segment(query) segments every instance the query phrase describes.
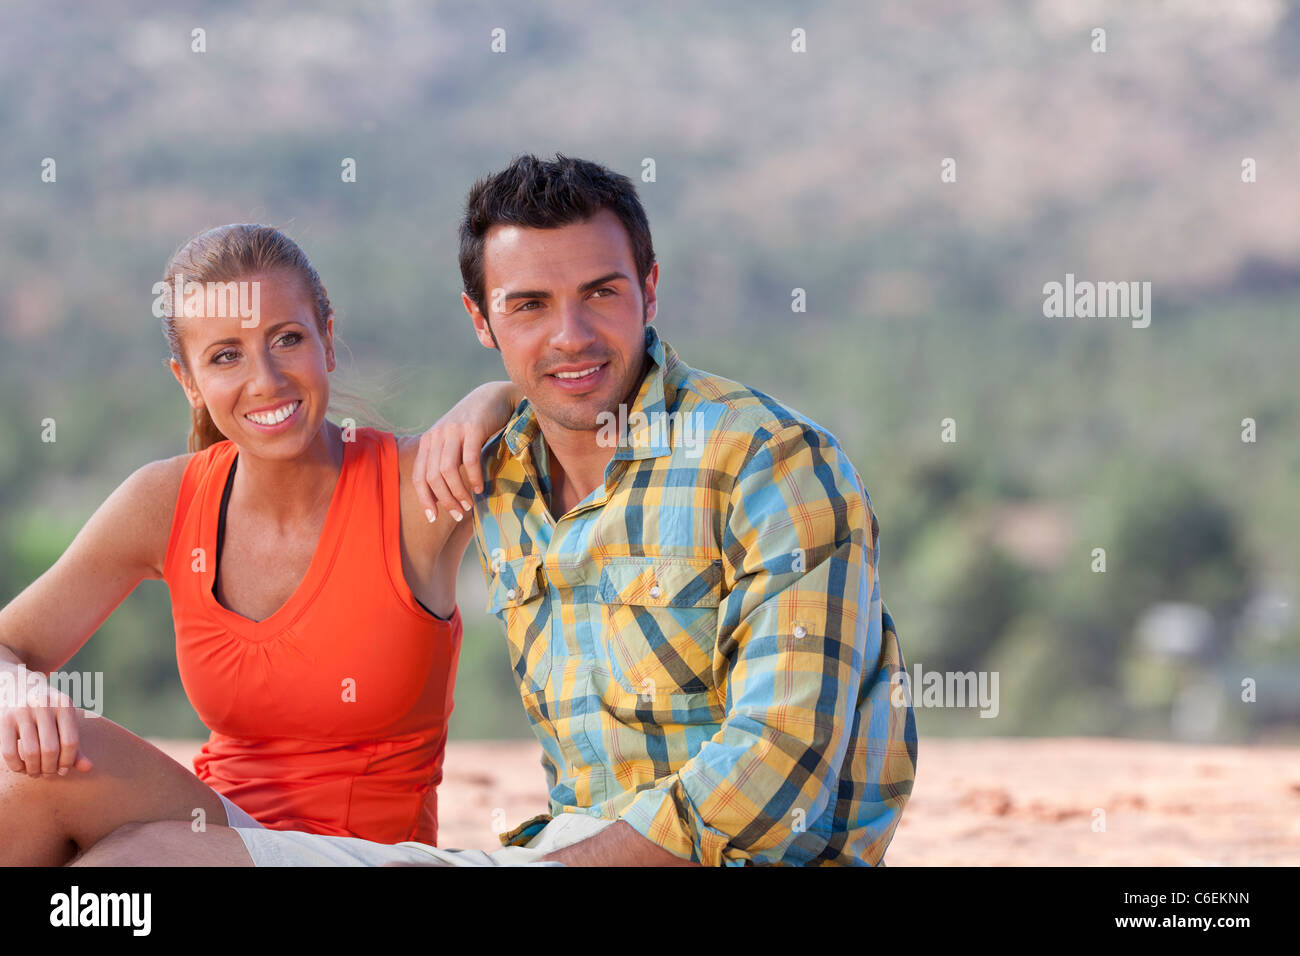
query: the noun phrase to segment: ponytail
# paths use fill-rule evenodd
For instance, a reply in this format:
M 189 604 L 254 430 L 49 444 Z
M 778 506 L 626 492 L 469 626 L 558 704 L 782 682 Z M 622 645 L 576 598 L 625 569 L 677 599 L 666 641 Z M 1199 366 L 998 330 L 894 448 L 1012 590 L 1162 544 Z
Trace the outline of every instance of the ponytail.
M 192 421 L 190 434 L 188 440 L 188 452 L 195 453 L 201 451 L 210 446 L 224 440 L 225 437 L 214 424 L 206 406 L 192 410 Z

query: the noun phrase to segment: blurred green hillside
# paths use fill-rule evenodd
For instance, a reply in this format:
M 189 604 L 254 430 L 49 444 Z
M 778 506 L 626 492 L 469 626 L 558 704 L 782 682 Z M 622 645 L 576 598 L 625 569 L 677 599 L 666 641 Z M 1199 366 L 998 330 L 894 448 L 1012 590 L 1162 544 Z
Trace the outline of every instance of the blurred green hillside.
M 565 0 L 553 3 L 251 4 L 9 3 L 0 10 L 0 601 L 7 601 L 50 565 L 109 491 L 144 461 L 184 452 L 189 410 L 168 371 L 151 289 L 172 250 L 196 231 L 225 222 L 260 221 L 284 227 L 307 250 L 328 288 L 346 350 L 338 384 L 371 397 L 399 430 L 421 430 L 501 364 L 475 342 L 460 303 L 455 224 L 469 185 L 522 151 L 593 158 L 640 180 L 644 159 L 654 159 L 655 181 L 640 183 L 661 267 L 659 327 L 686 362 L 762 387 L 835 432 L 859 468 L 879 518 L 882 595 L 896 620 L 910 668 L 999 672 L 1001 701 L 996 720 L 969 709 L 919 709 L 921 734 L 1106 734 L 1215 740 L 1300 739 L 1300 443 L 1297 312 L 1300 295 L 1300 3 L 1175 4 L 990 2 L 960 14 L 937 2 L 829 3 L 812 13 L 781 3 L 659 4 L 641 9 Z M 142 585 L 64 669 L 105 671 L 107 715 L 144 735 L 202 734 L 178 682 L 165 587 Z M 528 732 L 472 555 L 461 600 L 467 627 L 452 734 L 466 739 Z M 1042 285 L 1065 278 L 1153 283 L 1152 325 L 1136 330 L 1124 319 L 1045 319 Z M 807 30 L 807 54 L 790 52 L 793 28 Z M 940 182 L 940 161 L 955 158 L 957 182 Z M 357 182 L 340 182 L 344 157 L 357 160 Z M 206 30 L 206 53 L 190 52 L 193 28 Z M 495 27 L 506 29 L 506 53 L 489 51 Z M 793 289 L 806 290 L 807 313 L 791 313 Z M 57 160 L 57 182 L 41 182 L 44 158 Z M 1107 29 L 1106 53 L 1090 50 L 1096 26 Z M 1255 160 L 1258 182 L 1242 183 L 1242 159 Z M 42 420 L 57 421 L 57 442 L 41 442 Z M 1256 442 L 1241 441 L 1245 418 L 1256 421 Z M 943 420 L 954 420 L 956 442 L 941 441 Z

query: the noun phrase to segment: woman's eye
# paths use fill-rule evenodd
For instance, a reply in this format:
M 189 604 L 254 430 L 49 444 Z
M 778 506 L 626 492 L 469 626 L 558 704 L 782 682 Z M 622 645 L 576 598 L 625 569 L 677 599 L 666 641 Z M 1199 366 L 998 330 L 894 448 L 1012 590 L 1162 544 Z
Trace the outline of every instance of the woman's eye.
M 226 349 L 213 356 L 212 361 L 215 364 L 229 364 L 229 362 L 225 360 L 225 357 L 230 357 L 233 361 L 233 358 L 236 354 L 234 350 Z
M 303 337 L 301 333 L 295 332 L 289 332 L 279 338 L 279 343 L 282 344 L 294 345 L 301 341 Z

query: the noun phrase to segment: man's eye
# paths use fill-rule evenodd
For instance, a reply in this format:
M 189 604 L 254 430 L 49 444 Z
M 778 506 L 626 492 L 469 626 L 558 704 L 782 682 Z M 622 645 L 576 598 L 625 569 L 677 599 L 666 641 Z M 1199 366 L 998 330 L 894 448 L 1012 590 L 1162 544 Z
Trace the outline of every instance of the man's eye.
M 599 289 L 595 290 L 594 294 L 602 292 L 606 292 L 610 294 L 615 294 L 615 290 L 609 287 L 602 287 Z
M 533 305 L 541 305 L 537 300 L 528 300 L 519 306 L 516 311 L 528 310 L 527 307 Z

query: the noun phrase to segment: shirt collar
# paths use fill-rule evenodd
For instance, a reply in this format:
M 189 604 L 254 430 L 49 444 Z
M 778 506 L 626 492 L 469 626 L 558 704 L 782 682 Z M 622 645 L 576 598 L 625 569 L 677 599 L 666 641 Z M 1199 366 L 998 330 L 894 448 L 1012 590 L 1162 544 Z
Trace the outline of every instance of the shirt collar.
M 660 339 L 655 328 L 648 324 L 645 329 L 645 343 L 649 364 L 639 390 L 624 416 L 621 409 L 616 412 L 617 419 L 603 423 L 619 440 L 614 460 L 657 457 L 672 453 L 667 424 L 665 390 L 665 374 L 670 365 L 671 348 Z M 523 454 L 541 430 L 529 400 L 523 399 L 515 411 L 503 432 L 504 444 L 516 458 Z

